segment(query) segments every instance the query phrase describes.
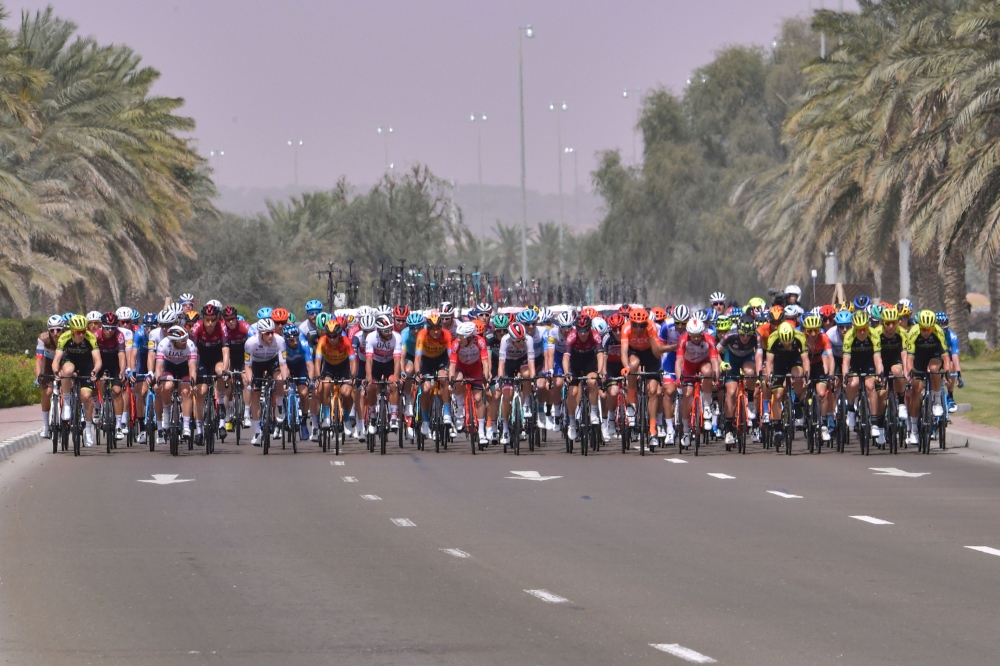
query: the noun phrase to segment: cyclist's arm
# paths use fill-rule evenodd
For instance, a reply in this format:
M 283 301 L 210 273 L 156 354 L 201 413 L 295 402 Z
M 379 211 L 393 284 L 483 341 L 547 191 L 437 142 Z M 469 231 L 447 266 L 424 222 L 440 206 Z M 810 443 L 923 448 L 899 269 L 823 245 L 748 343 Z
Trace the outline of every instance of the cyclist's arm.
M 197 377 L 197 360 L 189 358 L 188 363 L 189 372 L 190 380 L 192 384 L 196 381 Z
M 54 355 L 52 363 L 53 370 L 53 374 L 58 374 L 61 367 L 62 361 L 64 354 L 63 349 L 57 349 Z
M 823 357 L 823 365 L 824 373 L 828 376 L 832 376 L 834 373 L 834 362 L 832 354 L 829 350 L 824 352 Z
M 849 374 L 851 353 L 846 353 L 843 355 L 842 366 L 842 373 L 845 378 Z
M 946 368 L 946 369 L 950 368 L 948 372 L 961 373 L 961 367 L 959 354 L 950 354 L 950 362 Z
M 774 359 L 774 355 L 772 352 L 768 352 L 766 356 L 766 363 L 765 376 L 769 376 L 773 373 Z
M 127 364 L 126 354 L 124 350 L 120 350 L 118 353 L 119 369 L 120 371 L 119 376 L 120 378 L 124 377 L 126 370 L 130 368 Z
M 806 379 L 809 379 L 811 372 L 811 364 L 809 358 L 808 351 L 804 351 L 801 355 L 803 366 L 803 374 Z
M 103 365 L 101 355 L 99 350 L 95 347 L 91 352 L 94 363 L 94 368 L 92 374 L 93 377 L 97 377 L 100 376 L 100 371 Z
M 883 374 L 884 368 L 882 360 L 881 353 L 877 351 L 874 354 L 874 361 L 876 372 L 879 375 Z
M 36 379 L 41 375 L 44 368 L 44 347 L 39 340 L 37 349 L 36 350 L 35 364 L 34 375 Z
M 372 375 L 373 355 L 366 352 L 365 357 L 366 380 L 370 383 L 372 380 Z
M 563 373 L 568 376 L 570 375 L 570 360 L 571 354 L 568 348 L 563 355 L 562 361 L 562 365 Z
M 598 375 L 604 375 L 606 370 L 606 356 L 605 351 L 601 350 L 597 352 Z
M 228 346 L 222 346 L 223 366 L 223 372 L 229 371 L 230 367 L 230 351 Z
M 554 345 L 549 345 L 549 347 L 545 350 L 544 355 L 545 366 L 544 371 L 550 371 L 554 370 L 554 364 L 555 350 Z

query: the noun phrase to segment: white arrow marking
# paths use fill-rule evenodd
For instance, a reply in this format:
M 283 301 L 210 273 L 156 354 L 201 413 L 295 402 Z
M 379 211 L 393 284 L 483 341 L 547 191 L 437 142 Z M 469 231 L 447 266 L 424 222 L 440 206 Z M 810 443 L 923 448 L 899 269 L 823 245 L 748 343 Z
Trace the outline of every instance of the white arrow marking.
M 381 499 L 379 496 L 370 494 L 365 494 L 367 495 L 361 495 L 361 498 L 365 500 L 376 501 L 380 501 Z
M 448 554 L 461 559 L 469 558 L 472 556 L 466 552 L 459 549 L 447 548 L 439 549 Z
M 408 527 L 417 526 L 412 521 L 406 518 L 393 518 L 392 521 L 396 526 L 404 527 Z
M 894 523 L 880 519 L 869 516 L 863 515 L 849 517 L 862 521 L 877 525 L 890 525 L 894 524 Z
M 771 494 L 784 498 L 790 499 L 795 498 L 802 498 L 802 496 L 795 495 L 782 492 L 778 491 L 765 491 Z
M 332 461 L 329 463 L 333 466 L 344 466 L 346 462 L 342 461 Z
M 689 462 L 689 461 L 678 458 L 667 458 L 663 460 L 671 463 L 680 464 L 685 464 Z
M 735 477 L 722 473 L 708 473 L 708 475 L 719 479 L 735 479 Z
M 543 589 L 530 590 L 526 589 L 525 592 L 537 598 L 549 603 L 555 603 L 555 604 L 568 602 L 568 599 L 554 594 Z
M 153 480 L 137 480 L 140 482 L 150 483 L 160 485 L 167 485 L 192 481 L 195 479 L 177 479 L 178 474 L 153 474 Z
M 869 468 L 877 473 L 875 475 L 885 475 L 901 477 L 908 477 L 915 478 L 930 474 L 931 473 L 910 473 L 893 467 L 888 468 Z
M 346 477 L 342 477 L 344 482 L 352 483 L 354 482 L 358 482 L 358 481 L 355 477 L 351 476 L 344 476 Z
M 994 548 L 982 546 L 966 546 L 966 548 L 993 555 L 1000 556 L 1000 550 Z
M 535 471 L 511 471 L 511 473 L 517 475 L 512 477 L 505 477 L 509 479 L 519 479 L 537 481 L 542 481 L 561 478 L 561 476 L 541 476 L 539 472 Z
M 654 648 L 693 663 L 700 663 L 704 664 L 711 663 L 716 663 L 716 660 L 696 651 L 682 646 L 678 644 L 649 644 Z

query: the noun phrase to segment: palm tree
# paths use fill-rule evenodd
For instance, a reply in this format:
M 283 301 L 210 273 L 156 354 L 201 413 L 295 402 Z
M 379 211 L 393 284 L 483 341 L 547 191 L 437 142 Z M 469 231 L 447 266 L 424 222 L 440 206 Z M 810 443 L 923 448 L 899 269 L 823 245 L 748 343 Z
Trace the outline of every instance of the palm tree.
M 521 228 L 517 225 L 506 225 L 497 219 L 493 232 L 497 238 L 488 252 L 487 266 L 490 272 L 496 275 L 505 275 L 512 280 L 520 274 L 522 245 L 521 240 Z M 529 231 L 529 243 L 532 238 Z
M 538 224 L 536 232 L 529 242 L 530 244 L 528 249 L 530 262 L 530 270 L 535 277 L 548 274 L 555 270 L 559 270 L 564 257 L 559 227 L 554 221 L 549 221 Z M 569 235 L 568 230 L 564 230 L 565 235 Z

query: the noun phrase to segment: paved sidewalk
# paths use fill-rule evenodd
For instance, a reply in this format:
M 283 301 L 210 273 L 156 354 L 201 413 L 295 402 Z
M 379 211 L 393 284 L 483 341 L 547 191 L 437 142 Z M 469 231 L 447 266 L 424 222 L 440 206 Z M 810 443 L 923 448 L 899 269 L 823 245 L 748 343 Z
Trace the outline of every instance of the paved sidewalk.
M 28 432 L 38 432 L 41 427 L 41 409 L 39 405 L 33 405 L 22 407 L 0 409 L 0 441 Z
M 968 441 L 968 448 L 978 453 L 985 453 L 1000 456 L 1000 429 L 971 422 L 956 415 L 952 415 L 952 423 L 948 430 L 948 448 L 956 448 L 963 447 Z

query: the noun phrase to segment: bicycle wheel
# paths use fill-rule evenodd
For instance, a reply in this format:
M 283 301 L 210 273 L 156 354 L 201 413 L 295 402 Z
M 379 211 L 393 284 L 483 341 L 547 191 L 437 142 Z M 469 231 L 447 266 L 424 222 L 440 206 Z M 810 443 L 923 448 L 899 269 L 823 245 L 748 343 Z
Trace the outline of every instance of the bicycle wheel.
M 648 439 L 648 418 L 647 409 L 648 411 L 647 397 L 644 392 L 637 395 L 636 418 L 636 424 L 638 428 L 639 436 L 639 440 L 640 456 L 645 456 Z
M 442 402 L 439 396 L 433 395 L 432 410 L 430 422 L 432 435 L 435 442 L 435 452 L 439 453 L 442 445 L 439 425 L 442 419 Z
M 896 454 L 898 450 L 899 433 L 900 427 L 898 416 L 898 403 L 894 389 L 891 384 L 888 393 L 886 417 L 886 434 L 887 446 L 890 454 Z
M 932 418 L 932 409 L 930 393 L 925 390 L 921 404 L 921 411 L 918 424 L 919 444 L 919 453 L 924 454 L 929 454 L 930 444 L 930 437 Z
M 388 407 L 386 398 L 380 395 L 378 409 L 378 429 L 380 444 L 380 454 L 385 456 L 388 437 Z
M 155 410 L 151 401 L 146 412 L 146 422 L 145 426 L 147 442 L 150 452 L 154 452 L 155 450 L 156 437 L 157 433 L 155 417 Z
M 203 415 L 203 442 L 206 455 L 211 455 L 214 449 L 214 442 L 216 426 L 216 422 L 214 400 L 214 392 L 210 389 L 206 394 Z
M 945 411 L 944 415 L 938 419 L 938 444 L 940 450 L 946 450 L 946 434 L 948 419 L 948 412 Z
M 261 400 L 260 422 L 262 430 L 261 443 L 263 455 L 268 455 L 270 446 L 271 434 L 271 414 L 270 397 L 269 392 L 262 391 Z
M 616 411 L 616 422 L 621 440 L 622 452 L 624 455 L 630 447 L 631 441 L 631 433 L 627 423 L 627 419 L 626 402 L 623 395 L 620 392 L 619 397 L 618 408 Z
M 869 455 L 870 442 L 871 436 L 871 419 L 867 399 L 867 395 L 862 391 L 859 395 L 857 408 L 858 430 L 858 436 L 862 455 Z

